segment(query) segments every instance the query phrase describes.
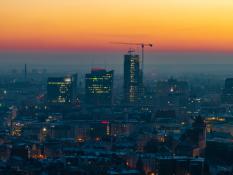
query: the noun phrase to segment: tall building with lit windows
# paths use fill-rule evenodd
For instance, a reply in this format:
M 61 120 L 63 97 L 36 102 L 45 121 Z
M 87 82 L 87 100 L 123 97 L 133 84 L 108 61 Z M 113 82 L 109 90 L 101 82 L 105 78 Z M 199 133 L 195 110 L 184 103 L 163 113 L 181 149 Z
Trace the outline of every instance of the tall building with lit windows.
M 125 103 L 129 105 L 134 105 L 139 104 L 140 101 L 142 96 L 143 91 L 142 76 L 142 72 L 140 68 L 140 60 L 139 55 L 135 55 L 130 52 L 126 55 L 124 57 L 124 93 Z
M 67 104 L 72 103 L 75 98 L 76 98 L 77 80 L 77 76 L 76 74 L 72 76 L 62 77 L 52 77 L 48 78 L 47 85 L 47 100 L 49 104 Z
M 112 100 L 113 80 L 113 71 L 107 71 L 104 69 L 93 69 L 92 68 L 91 73 L 86 74 L 85 79 L 85 89 L 86 101 L 88 104 L 95 105 L 110 105 L 112 104 Z

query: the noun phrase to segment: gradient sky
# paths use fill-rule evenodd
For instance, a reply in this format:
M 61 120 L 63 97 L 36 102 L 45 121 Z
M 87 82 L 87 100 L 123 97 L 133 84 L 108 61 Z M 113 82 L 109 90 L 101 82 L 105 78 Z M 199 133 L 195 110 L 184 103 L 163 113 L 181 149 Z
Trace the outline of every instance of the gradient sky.
M 233 0 L 0 0 L 0 50 L 6 51 L 17 50 L 31 51 L 32 50 L 53 50 L 84 51 L 88 50 L 93 51 L 106 51 L 121 50 L 127 46 L 114 45 L 110 44 L 111 41 L 134 42 L 150 42 L 156 44 L 152 51 L 198 51 L 233 52 Z

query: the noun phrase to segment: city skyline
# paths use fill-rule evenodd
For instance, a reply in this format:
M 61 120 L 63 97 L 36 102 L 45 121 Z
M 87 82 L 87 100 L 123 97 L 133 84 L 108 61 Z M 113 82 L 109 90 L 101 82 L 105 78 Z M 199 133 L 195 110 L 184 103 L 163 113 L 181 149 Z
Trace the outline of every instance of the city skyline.
M 0 175 L 192 175 L 233 175 L 233 37 L 233 0 L 41 0 L 1 0 L 0 5 L 0 169 Z
M 138 0 L 118 1 L 107 1 L 102 0 L 96 1 L 77 1 L 73 0 L 65 1 L 60 0 L 54 1 L 37 0 L 33 1 L 24 0 L 20 1 L 14 0 L 0 2 L 0 13 L 2 18 L 0 24 L 0 51 L 65 51 L 84 52 L 88 51 L 95 52 L 103 52 L 120 51 L 125 50 L 125 46 L 115 45 L 109 43 L 113 41 L 126 42 L 150 42 L 156 45 L 147 51 L 151 52 L 159 51 L 168 52 L 222 52 L 233 53 L 233 37 L 231 33 L 233 29 L 233 2 L 230 0 L 217 1 L 219 0 L 204 0 L 206 1 L 194 0 L 185 1 L 181 0 L 165 1 L 160 0 L 156 1 L 150 0 L 142 1 Z

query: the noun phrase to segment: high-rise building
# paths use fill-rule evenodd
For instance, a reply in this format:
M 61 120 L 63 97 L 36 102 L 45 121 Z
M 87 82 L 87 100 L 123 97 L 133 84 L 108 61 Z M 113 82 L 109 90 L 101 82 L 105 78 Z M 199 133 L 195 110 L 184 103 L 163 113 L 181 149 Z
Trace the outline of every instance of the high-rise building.
M 25 64 L 24 69 L 24 75 L 26 81 L 27 78 L 27 64 Z
M 143 90 L 142 76 L 142 72 L 140 68 L 140 60 L 139 55 L 135 55 L 130 52 L 126 55 L 124 57 L 124 93 L 125 103 L 129 105 L 134 105 L 139 104 L 140 101 L 142 96 Z
M 86 74 L 85 79 L 86 82 L 85 85 L 86 102 L 89 104 L 96 105 L 110 105 L 112 104 L 112 100 L 113 82 L 113 71 L 107 71 L 104 69 L 93 69 L 92 68 L 91 73 Z
M 223 90 L 222 97 L 222 99 L 223 103 L 232 104 L 233 104 L 233 78 L 227 78 L 225 81 L 225 86 Z
M 49 104 L 68 104 L 73 102 L 76 97 L 77 81 L 77 76 L 76 74 L 72 76 L 62 77 L 52 77 L 48 78 L 47 85 L 47 100 Z

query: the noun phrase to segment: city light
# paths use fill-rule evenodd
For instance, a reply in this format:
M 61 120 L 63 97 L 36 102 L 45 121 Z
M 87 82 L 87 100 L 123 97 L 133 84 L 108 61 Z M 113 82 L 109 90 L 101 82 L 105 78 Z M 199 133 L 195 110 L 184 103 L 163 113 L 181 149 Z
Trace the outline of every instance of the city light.
M 1 0 L 0 5 L 0 116 L 0 175 L 118 175 L 233 175 L 233 169 L 233 0 L 104 0 Z

